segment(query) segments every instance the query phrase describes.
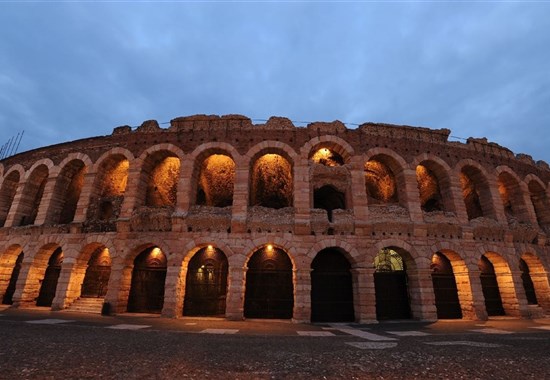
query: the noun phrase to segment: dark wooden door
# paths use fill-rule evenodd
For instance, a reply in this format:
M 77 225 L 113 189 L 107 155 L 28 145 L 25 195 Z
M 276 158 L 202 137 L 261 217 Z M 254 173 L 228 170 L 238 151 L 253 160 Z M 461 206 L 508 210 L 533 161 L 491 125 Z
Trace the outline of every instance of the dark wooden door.
M 376 312 L 378 320 L 400 319 L 407 319 L 411 317 L 408 293 L 406 272 L 404 271 L 383 271 L 375 272 L 374 276 L 375 282 L 376 304 Z
M 312 263 L 311 282 L 311 318 L 312 322 L 349 322 L 355 319 L 354 313 L 353 296 L 352 278 L 350 270 L 351 266 L 347 259 L 338 251 L 331 249 L 325 249 L 317 254 Z
M 13 295 L 15 291 L 16 287 L 17 280 L 21 269 L 22 261 L 25 253 L 20 253 L 17 259 L 11 274 L 9 283 L 3 298 L 3 304 L 7 304 L 9 305 L 13 304 Z
M 51 255 L 45 274 L 44 278 L 42 282 L 36 304 L 38 306 L 51 306 L 55 296 L 58 280 L 61 270 L 61 265 L 63 261 L 63 254 L 60 247 Z
M 157 248 L 149 248 L 143 252 L 135 259 L 128 304 L 128 312 L 160 313 L 163 307 L 166 273 L 166 258 L 162 252 Z
M 462 312 L 458 295 L 458 291 L 454 274 L 451 263 L 446 256 L 440 253 L 436 253 L 432 261 L 432 280 L 435 298 L 435 302 L 437 311 L 437 315 L 439 319 L 458 319 L 462 318 Z
M 189 263 L 186 280 L 185 296 L 183 314 L 189 316 L 209 316 L 224 315 L 226 303 L 227 281 L 228 261 L 224 254 L 220 250 L 211 248 L 204 248 L 195 254 Z
M 266 248 L 258 251 L 254 254 L 249 261 L 246 277 L 246 288 L 245 295 L 244 314 L 246 318 L 274 318 L 287 319 L 292 318 L 293 312 L 293 297 L 292 264 L 288 256 L 284 251 L 274 248 L 270 250 Z
M 480 277 L 483 295 L 484 295 L 486 309 L 488 316 L 494 316 L 505 315 L 497 280 L 492 263 L 483 255 L 479 263 L 479 268 L 481 272 Z

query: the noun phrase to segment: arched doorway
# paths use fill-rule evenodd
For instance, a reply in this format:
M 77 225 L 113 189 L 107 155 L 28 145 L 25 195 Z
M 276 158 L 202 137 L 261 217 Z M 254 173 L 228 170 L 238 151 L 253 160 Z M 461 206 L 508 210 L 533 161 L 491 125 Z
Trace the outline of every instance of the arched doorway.
M 36 304 L 38 306 L 51 306 L 55 296 L 58 280 L 61 270 L 61 266 L 64 258 L 62 250 L 59 246 L 52 254 L 48 262 L 48 265 L 40 289 Z
M 8 285 L 4 294 L 2 303 L 4 304 L 11 305 L 13 302 L 13 295 L 15 291 L 18 278 L 21 269 L 22 261 L 24 257 L 24 253 L 22 251 L 18 256 L 11 274 L 10 279 Z
M 483 255 L 479 261 L 478 264 L 480 272 L 480 277 L 483 295 L 484 295 L 486 309 L 488 316 L 494 316 L 505 315 L 500 292 L 493 264 Z
M 526 262 L 520 258 L 519 265 L 521 271 L 521 275 L 522 281 L 526 296 L 528 304 L 531 305 L 537 305 L 538 303 L 534 286 L 530 275 L 530 271 L 528 266 Z
M 92 298 L 101 298 L 106 295 L 108 283 L 111 271 L 111 261 L 108 249 L 104 248 L 99 248 L 94 252 L 89 260 L 81 290 L 81 297 Z
M 186 280 L 185 295 L 183 314 L 187 316 L 220 316 L 225 314 L 227 285 L 228 262 L 226 256 L 221 250 L 208 246 L 200 250 L 193 256 L 188 265 Z
M 440 319 L 458 319 L 462 318 L 462 312 L 459 299 L 457 286 L 451 262 L 445 255 L 437 251 L 433 256 L 431 265 L 432 273 L 432 280 L 435 298 L 435 302 L 437 311 L 437 317 Z
M 293 298 L 292 263 L 286 252 L 281 249 L 269 245 L 260 249 L 253 254 L 248 263 L 248 269 L 246 275 L 246 285 L 244 309 L 244 316 L 247 318 L 274 318 L 287 319 L 292 318 L 294 302 Z
M 407 319 L 411 318 L 407 279 L 405 264 L 402 257 L 395 250 L 388 248 L 384 248 L 379 253 L 374 260 L 375 271 L 374 275 L 376 299 L 376 314 L 378 320 L 401 319 Z
M 351 271 L 350 273 L 351 265 L 344 255 L 334 248 L 328 248 L 319 252 L 316 256 L 311 265 L 312 270 L 311 275 L 311 322 L 349 322 L 354 321 L 353 289 Z
M 158 247 L 150 247 L 138 255 L 134 261 L 134 268 L 133 268 L 131 285 L 128 303 L 128 312 L 160 313 L 162 310 L 164 299 L 165 282 L 167 267 L 167 261 L 166 257 Z

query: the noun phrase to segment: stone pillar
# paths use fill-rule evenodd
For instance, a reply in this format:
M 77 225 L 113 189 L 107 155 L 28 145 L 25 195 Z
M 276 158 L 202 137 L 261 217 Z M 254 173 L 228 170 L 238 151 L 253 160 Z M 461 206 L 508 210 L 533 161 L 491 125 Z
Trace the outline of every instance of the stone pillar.
M 226 301 L 226 318 L 230 320 L 242 320 L 244 317 L 244 302 L 246 278 L 246 274 L 247 268 L 237 267 L 232 267 L 230 266 L 228 270 L 228 283 Z
M 352 197 L 353 197 L 352 202 L 355 226 L 355 233 L 359 235 L 364 234 L 369 218 L 369 213 L 367 201 L 364 167 L 364 163 L 361 156 L 353 156 L 351 162 L 350 168 L 351 182 L 351 189 L 349 189 Z
M 16 189 L 16 193 L 12 201 L 12 203 L 7 215 L 4 227 L 9 227 L 18 226 L 21 218 L 20 212 L 19 210 L 21 206 L 21 202 L 23 195 L 24 188 L 26 187 L 26 182 L 20 182 Z
M 139 198 L 144 199 L 144 193 L 143 195 L 139 193 L 140 191 L 144 192 L 147 188 L 147 183 L 142 180 L 141 172 L 143 161 L 139 159 L 135 159 L 130 165 L 130 168 L 128 174 L 127 184 L 125 193 L 119 216 L 120 219 L 126 219 L 130 218 L 135 207 L 139 205 Z
M 491 198 L 487 200 L 485 199 L 480 199 L 481 205 L 485 202 L 490 202 L 492 208 L 493 208 L 495 215 L 495 220 L 502 224 L 506 225 L 508 224 L 500 194 L 498 188 L 498 183 L 496 177 L 492 175 L 488 175 L 487 182 L 488 182 L 489 192 Z M 483 197 L 483 195 L 480 196 Z
M 309 235 L 311 232 L 311 198 L 310 175 L 308 163 L 308 160 L 298 159 L 294 164 L 294 172 L 293 179 L 294 185 L 293 189 L 294 195 L 295 221 L 295 226 L 294 230 L 296 235 Z
M 57 283 L 56 290 L 56 294 L 52 302 L 51 310 L 62 310 L 69 306 L 70 302 L 67 297 L 72 275 L 75 268 L 76 264 L 73 259 L 65 259 L 62 265 L 61 271 Z
M 86 172 L 83 185 L 77 206 L 77 207 L 73 221 L 76 223 L 81 223 L 85 221 L 87 214 L 93 189 L 93 186 L 96 176 L 99 173 L 93 172 L 94 173 Z
M 544 312 L 550 314 L 550 293 L 549 280 L 548 276 L 545 272 L 541 271 L 534 271 L 529 273 L 534 287 L 537 299 L 538 305 L 542 308 Z
M 423 215 L 420 204 L 420 197 L 417 185 L 416 173 L 415 170 L 409 169 L 404 169 L 401 175 L 403 179 L 403 183 L 398 183 L 397 186 L 404 186 L 403 190 L 399 191 L 400 202 L 402 206 L 406 207 L 409 213 L 412 222 L 416 222 L 423 223 Z
M 468 320 L 475 320 L 480 319 L 477 314 L 474 305 L 474 301 L 472 293 L 472 288 L 470 284 L 470 278 L 469 273 L 467 269 L 461 271 L 453 269 L 453 271 L 457 288 L 457 293 L 459 300 L 462 313 L 462 318 Z
M 50 212 L 50 208 L 54 206 L 52 201 L 55 196 L 54 190 L 57 178 L 50 177 L 47 180 L 44 190 L 43 195 L 41 200 L 36 218 L 33 225 L 41 225 L 48 221 L 47 218 Z
M 197 186 L 196 181 L 193 181 L 193 166 L 194 162 L 187 155 L 181 162 L 178 181 L 177 190 L 177 200 L 176 211 L 181 212 L 187 212 L 191 206 L 195 201 L 190 198 L 192 194 L 196 194 L 196 188 L 192 193 L 191 186 L 193 182 Z
M 455 212 L 458 219 L 461 225 L 467 225 L 469 222 L 466 208 L 463 196 L 462 189 L 460 182 L 460 173 L 450 172 L 449 175 L 449 184 L 450 202 L 452 202 L 452 210 L 449 210 Z
M 165 317 L 175 318 L 183 316 L 183 302 L 185 294 L 185 278 L 181 266 L 168 266 L 165 283 L 164 301 L 161 315 Z
M 23 261 L 13 297 L 13 307 L 22 307 L 35 306 L 37 297 L 39 293 L 42 280 L 44 276 L 44 272 L 40 275 L 37 270 L 33 268 L 33 263 L 24 259 Z
M 518 317 L 529 318 L 529 313 L 526 296 L 523 286 L 523 283 L 521 277 L 521 271 L 517 270 L 514 270 L 510 272 L 498 273 L 497 268 L 495 264 L 495 270 L 497 273 L 497 279 L 503 305 L 506 315 Z
M 294 287 L 294 299 L 293 322 L 302 323 L 307 323 L 311 321 L 311 269 L 293 269 Z
M 231 229 L 232 233 L 241 233 L 246 232 L 247 226 L 246 222 L 247 218 L 247 210 L 249 194 L 249 170 L 247 166 L 243 166 L 244 163 L 240 162 L 236 162 L 236 166 L 234 188 L 231 225 Z
M 435 297 L 433 288 L 433 284 L 431 276 L 431 269 L 420 268 L 419 269 L 407 271 L 409 286 L 411 313 L 413 318 L 423 320 L 437 320 L 437 312 L 435 304 Z
M 353 294 L 355 318 L 356 322 L 361 323 L 377 323 L 376 312 L 376 300 L 374 276 L 375 268 L 353 268 L 351 269 L 353 288 Z
M 472 304 L 472 310 L 477 320 L 487 320 L 488 316 L 485 305 L 485 299 L 483 293 L 480 276 L 480 272 L 476 264 L 476 268 L 469 268 L 469 281 L 471 286 Z
M 104 301 L 107 302 L 111 305 L 111 312 L 114 314 L 126 312 L 128 300 L 131 284 L 131 280 L 133 265 L 123 265 L 120 264 L 112 266 L 111 275 L 109 281 L 109 287 Z

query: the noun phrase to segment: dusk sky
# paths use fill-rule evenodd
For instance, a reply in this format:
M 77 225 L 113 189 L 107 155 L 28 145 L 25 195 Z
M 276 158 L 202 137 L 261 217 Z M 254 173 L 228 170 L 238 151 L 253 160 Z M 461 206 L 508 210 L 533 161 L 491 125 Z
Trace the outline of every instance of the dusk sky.
M 450 129 L 452 137 L 485 137 L 518 153 L 531 154 L 535 160 L 550 160 L 550 2 L 268 2 L 207 2 L 0 2 L 0 146 L 24 130 L 20 151 L 87 137 L 110 134 L 117 125 L 137 126 L 151 118 L 165 123 L 176 117 L 197 114 L 242 114 L 256 120 L 282 115 L 296 121 L 341 121 L 348 123 L 378 122 Z

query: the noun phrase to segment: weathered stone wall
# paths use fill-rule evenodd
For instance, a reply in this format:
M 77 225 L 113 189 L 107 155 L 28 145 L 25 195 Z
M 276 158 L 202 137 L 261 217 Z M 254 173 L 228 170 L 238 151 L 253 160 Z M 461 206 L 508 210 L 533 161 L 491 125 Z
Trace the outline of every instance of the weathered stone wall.
M 51 253 L 60 246 L 65 258 L 52 308 L 64 308 L 77 298 L 89 256 L 98 247 L 108 248 L 113 262 L 107 298 L 117 313 L 126 311 L 134 258 L 147 247 L 156 246 L 169 258 L 163 315 L 180 316 L 185 289 L 185 274 L 190 257 L 201 248 L 211 244 L 228 256 L 229 268 L 226 317 L 242 318 L 247 260 L 254 251 L 269 243 L 287 252 L 294 265 L 294 320 L 310 320 L 310 263 L 323 248 L 338 248 L 352 264 L 356 320 L 363 321 L 376 319 L 373 259 L 383 247 L 398 247 L 407 262 L 413 318 L 428 319 L 436 318 L 430 264 L 434 252 L 442 252 L 453 262 L 464 318 L 486 318 L 477 262 L 485 254 L 495 266 L 507 314 L 527 317 L 550 311 L 548 217 L 550 170 L 547 164 L 481 139 L 469 138 L 466 144 L 448 140 L 451 131 L 370 123 L 349 130 L 342 122 L 317 122 L 300 129 L 286 118 L 272 117 L 263 124 L 253 124 L 249 118 L 239 115 L 213 116 L 199 115 L 173 119 L 168 128 L 161 128 L 156 121 L 145 121 L 139 128 L 117 127 L 110 136 L 96 137 L 45 147 L 16 155 L 1 162 L 0 195 L 0 218 L 5 224 L 0 230 L 0 295 L 5 292 L 18 253 L 25 254 L 14 298 L 15 306 L 33 305 Z M 250 203 L 253 165 L 262 154 L 276 154 L 284 158 L 292 170 L 287 192 L 292 198 L 291 207 L 267 208 Z M 230 174 L 234 180 L 231 206 L 215 207 L 197 204 L 199 176 L 204 160 L 214 154 L 222 154 L 234 161 Z M 367 195 L 365 168 L 371 158 L 387 162 L 397 192 L 391 203 L 373 202 Z M 80 194 L 71 223 L 55 225 L 52 213 L 58 212 L 65 195 L 56 193 L 67 163 L 79 159 L 82 176 L 72 182 L 80 186 L 70 194 Z M 170 202 L 159 207 L 146 200 L 160 190 L 151 178 L 157 163 L 166 157 L 177 160 L 178 170 L 171 170 Z M 424 211 L 415 169 L 421 162 L 438 182 L 442 210 Z M 346 210 L 334 209 L 330 222 L 326 210 L 313 208 L 313 191 L 328 184 L 345 195 Z M 101 183 L 108 162 L 121 162 L 121 157 L 130 164 L 123 171 L 127 185 L 123 194 L 107 192 Z M 535 279 L 540 309 L 529 308 L 521 285 L 520 258 L 525 258 Z M 460 180 L 462 173 L 469 173 L 478 185 L 476 195 L 484 216 L 468 218 L 468 206 Z M 322 146 L 341 155 L 343 166 L 327 167 L 311 161 L 312 153 Z M 509 187 L 515 216 L 510 216 L 510 199 L 501 200 L 500 182 Z M 35 223 L 22 227 L 20 218 L 31 214 Z M 499 180 L 501 174 L 506 172 L 506 181 Z

